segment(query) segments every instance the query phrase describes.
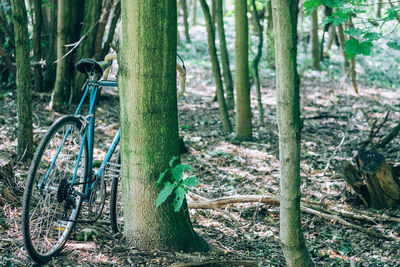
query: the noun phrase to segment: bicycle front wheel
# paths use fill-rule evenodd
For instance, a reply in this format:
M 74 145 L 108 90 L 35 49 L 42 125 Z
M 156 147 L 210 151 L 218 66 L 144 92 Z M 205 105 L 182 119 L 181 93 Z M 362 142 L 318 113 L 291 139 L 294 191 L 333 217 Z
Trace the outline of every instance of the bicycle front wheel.
M 114 234 L 120 232 L 122 232 L 123 228 L 124 221 L 123 212 L 122 195 L 121 178 L 121 172 L 120 168 L 121 164 L 120 151 L 117 154 L 115 165 L 111 163 L 111 166 L 115 166 L 114 171 L 117 174 L 112 176 L 111 196 L 110 203 L 110 217 L 111 227 Z
M 48 261 L 59 253 L 70 236 L 81 207 L 84 183 L 88 173 L 88 153 L 87 140 L 83 135 L 83 126 L 79 119 L 72 116 L 65 116 L 55 121 L 41 141 L 36 151 L 28 173 L 23 198 L 22 221 L 22 232 L 25 247 L 30 257 L 38 263 L 44 263 Z

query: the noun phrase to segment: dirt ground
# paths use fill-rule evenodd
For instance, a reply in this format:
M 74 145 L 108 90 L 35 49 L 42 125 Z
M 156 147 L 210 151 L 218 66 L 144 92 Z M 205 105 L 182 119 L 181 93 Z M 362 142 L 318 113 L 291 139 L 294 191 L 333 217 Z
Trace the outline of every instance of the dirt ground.
M 252 90 L 253 118 L 253 141 L 238 143 L 232 134 L 223 134 L 219 120 L 217 103 L 212 101 L 215 89 L 211 80 L 211 70 L 192 69 L 188 74 L 186 94 L 179 101 L 179 113 L 180 135 L 184 137 L 189 152 L 181 156 L 183 163 L 191 165 L 194 169 L 190 174 L 198 177 L 200 184 L 193 190 L 196 194 L 209 198 L 215 198 L 240 194 L 267 195 L 279 195 L 278 131 L 277 127 L 274 77 L 267 77 L 262 84 L 263 101 L 265 110 L 265 124 L 259 125 L 254 89 Z M 379 211 L 368 210 L 346 185 L 340 173 L 342 162 L 353 157 L 360 141 L 368 137 L 372 119 L 383 120 L 387 110 L 391 112 L 377 139 L 381 137 L 397 124 L 400 113 L 400 102 L 396 92 L 381 89 L 360 87 L 360 95 L 355 95 L 347 85 L 303 74 L 301 88 L 301 105 L 303 122 L 301 160 L 302 193 L 303 198 L 329 206 L 341 207 L 356 210 L 382 213 L 400 218 L 400 209 Z M 225 266 L 234 266 L 232 260 L 243 260 L 254 266 L 285 266 L 284 258 L 279 245 L 279 208 L 259 203 L 247 204 L 233 204 L 222 210 L 189 210 L 195 230 L 211 244 L 220 250 L 207 253 L 184 254 L 161 251 L 140 251 L 127 245 L 121 235 L 110 235 L 111 230 L 107 211 L 95 225 L 79 225 L 63 252 L 47 266 L 167 266 L 174 263 L 210 262 L 208 266 L 217 266 L 217 262 L 225 262 Z M 328 220 L 302 212 L 302 225 L 307 246 L 316 266 L 400 266 L 400 222 L 374 222 L 346 220 L 361 227 L 382 233 L 398 241 L 390 241 L 370 236 L 356 229 L 344 226 L 336 220 Z M 1 206 L 0 221 L 0 266 L 30 266 L 34 263 L 28 259 L 23 245 L 20 225 L 21 207 L 21 198 L 28 167 L 25 163 L 19 162 L 16 153 L 16 91 L 3 94 L 0 101 L 2 108 L 0 116 L 0 152 L 13 160 L 14 182 L 19 186 L 10 193 L 14 199 L 0 191 L 0 196 L 6 203 Z M 104 89 L 97 113 L 96 155 L 100 160 L 118 127 L 119 109 L 117 90 L 113 88 Z M 36 144 L 53 120 L 61 115 L 48 110 L 49 95 L 34 95 L 33 106 L 34 137 Z M 382 152 L 393 166 L 400 162 L 400 138 L 396 137 Z M 98 233 L 86 241 L 77 241 L 78 232 L 94 230 Z M 4 181 L 0 181 L 0 185 L 4 190 Z M 231 120 L 235 124 L 232 113 Z

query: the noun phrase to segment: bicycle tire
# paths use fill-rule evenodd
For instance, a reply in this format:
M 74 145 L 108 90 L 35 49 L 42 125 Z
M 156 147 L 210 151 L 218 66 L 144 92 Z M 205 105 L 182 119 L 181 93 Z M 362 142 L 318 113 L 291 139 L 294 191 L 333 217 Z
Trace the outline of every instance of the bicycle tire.
M 123 214 L 122 198 L 121 183 L 121 175 L 117 176 L 119 177 L 113 177 L 112 182 L 111 190 L 110 207 L 110 220 L 112 231 L 115 234 L 123 231 L 123 219 L 124 221 Z M 120 152 L 118 152 L 116 162 L 117 164 L 121 164 Z
M 87 139 L 83 135 L 83 125 L 78 118 L 71 116 L 64 116 L 54 122 L 39 144 L 31 164 L 25 186 L 23 197 L 22 220 L 22 230 L 24 245 L 31 259 L 40 264 L 49 261 L 61 251 L 69 238 L 79 214 L 82 202 L 82 197 L 71 193 L 71 183 L 73 174 L 76 170 L 76 177 L 74 190 L 82 193 L 85 179 L 88 173 L 88 150 Z M 77 159 L 82 142 L 83 147 L 79 164 L 76 166 Z

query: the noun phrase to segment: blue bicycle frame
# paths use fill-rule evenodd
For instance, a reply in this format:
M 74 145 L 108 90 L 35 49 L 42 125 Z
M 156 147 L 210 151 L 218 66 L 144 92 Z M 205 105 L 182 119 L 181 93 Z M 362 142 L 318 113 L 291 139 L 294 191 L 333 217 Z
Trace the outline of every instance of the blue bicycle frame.
M 87 175 L 85 178 L 85 192 L 82 196 L 86 201 L 90 194 L 90 190 L 92 185 L 91 181 L 96 181 L 92 179 L 93 171 L 94 132 L 95 120 L 96 100 L 97 92 L 100 87 L 113 87 L 117 86 L 117 81 L 98 81 L 95 77 L 90 76 L 84 86 L 85 91 L 79 104 L 74 114 L 75 117 L 80 117 L 79 113 L 85 100 L 89 96 L 89 110 L 88 114 L 85 118 L 85 126 L 81 145 L 77 160 L 76 161 L 73 177 L 71 183 L 71 187 L 74 185 L 85 141 L 87 140 L 88 148 L 88 170 Z M 103 171 L 105 166 L 110 159 L 120 139 L 120 130 L 119 128 L 108 150 L 105 158 L 98 169 L 97 177 L 101 177 Z M 43 188 L 47 179 L 50 174 L 64 143 L 68 136 L 71 128 L 68 128 L 53 160 L 40 186 Z

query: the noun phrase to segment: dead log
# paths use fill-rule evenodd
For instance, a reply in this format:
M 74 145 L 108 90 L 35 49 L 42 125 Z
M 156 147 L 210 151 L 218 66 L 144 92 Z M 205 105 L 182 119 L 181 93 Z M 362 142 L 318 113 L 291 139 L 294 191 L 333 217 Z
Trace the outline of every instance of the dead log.
M 369 151 L 361 150 L 356 157 L 356 166 L 347 161 L 343 174 L 343 175 L 347 182 L 354 190 L 363 202 L 368 206 L 379 209 L 390 207 L 394 207 L 400 205 L 400 185 L 396 182 L 392 168 L 385 160 L 383 155 L 373 151 Z

